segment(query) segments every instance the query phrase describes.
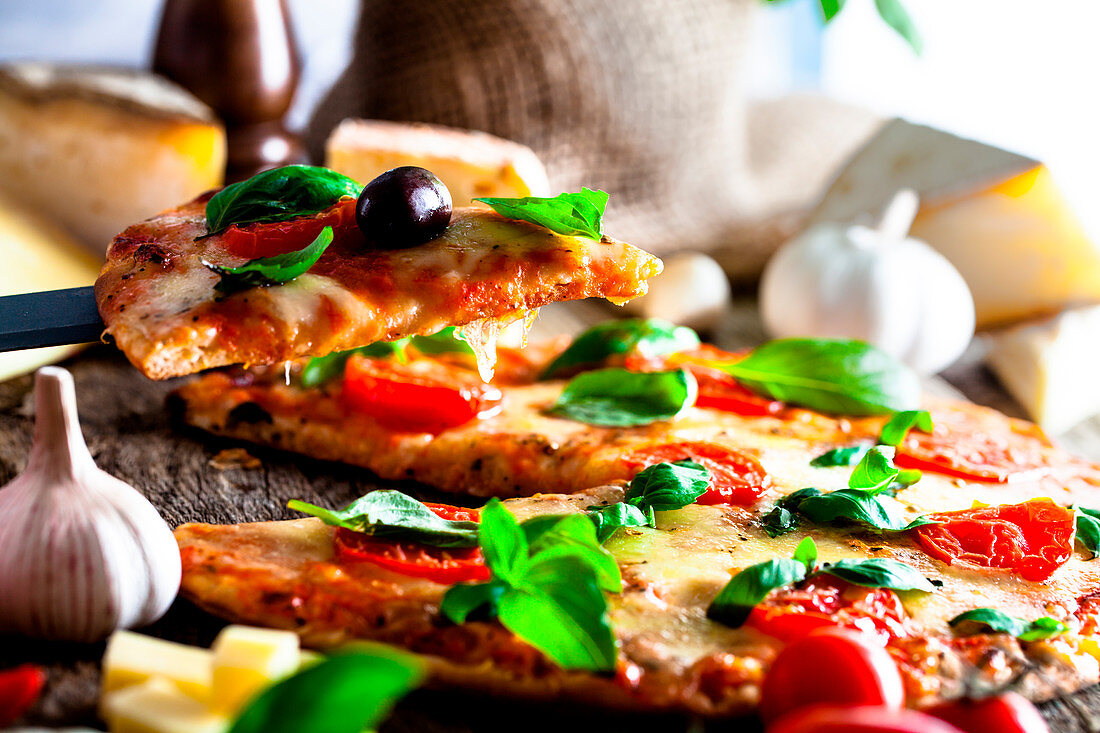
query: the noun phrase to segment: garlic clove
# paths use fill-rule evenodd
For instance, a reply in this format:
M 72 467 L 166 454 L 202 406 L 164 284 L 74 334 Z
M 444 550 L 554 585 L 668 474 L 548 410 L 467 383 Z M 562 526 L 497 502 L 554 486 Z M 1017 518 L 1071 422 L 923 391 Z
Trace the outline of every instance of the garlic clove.
M 180 586 L 181 570 L 179 551 L 170 529 L 153 506 L 132 487 L 97 468 L 80 431 L 72 374 L 58 367 L 44 367 L 35 374 L 35 439 L 25 471 L 0 490 L 0 596 L 6 600 L 0 610 L 0 630 L 59 640 L 92 641 L 104 638 L 114 629 L 145 625 L 159 618 L 172 603 Z

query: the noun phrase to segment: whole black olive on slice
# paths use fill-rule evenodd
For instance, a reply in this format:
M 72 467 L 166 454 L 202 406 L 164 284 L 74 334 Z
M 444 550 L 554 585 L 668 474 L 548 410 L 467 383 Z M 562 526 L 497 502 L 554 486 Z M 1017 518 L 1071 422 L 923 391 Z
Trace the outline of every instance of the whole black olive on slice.
M 365 186 L 356 203 L 356 219 L 368 242 L 384 249 L 399 249 L 420 245 L 438 236 L 446 229 L 452 215 L 452 200 L 449 190 L 433 173 L 420 167 L 406 166 L 393 169 L 377 177 Z

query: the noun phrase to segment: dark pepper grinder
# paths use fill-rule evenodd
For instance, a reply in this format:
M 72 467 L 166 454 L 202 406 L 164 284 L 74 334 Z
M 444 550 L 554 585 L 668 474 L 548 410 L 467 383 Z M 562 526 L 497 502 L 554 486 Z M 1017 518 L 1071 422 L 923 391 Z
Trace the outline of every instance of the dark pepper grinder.
M 292 101 L 300 76 L 300 62 L 285 0 L 165 0 L 153 60 L 154 71 L 182 85 L 215 110 L 226 125 L 228 144 L 226 183 L 244 179 L 260 171 L 291 163 L 305 162 L 305 150 L 298 136 L 288 131 L 283 121 Z

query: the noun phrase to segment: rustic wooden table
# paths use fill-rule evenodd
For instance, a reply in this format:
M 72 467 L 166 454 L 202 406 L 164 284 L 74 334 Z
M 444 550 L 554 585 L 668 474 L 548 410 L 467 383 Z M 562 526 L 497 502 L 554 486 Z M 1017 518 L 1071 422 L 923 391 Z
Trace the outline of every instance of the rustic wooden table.
M 225 523 L 290 518 L 285 502 L 292 497 L 323 504 L 346 503 L 381 483 L 363 470 L 249 446 L 247 451 L 261 460 L 258 468 L 239 468 L 214 459 L 222 449 L 235 445 L 179 426 L 166 408 L 166 397 L 179 381 L 151 382 L 136 372 L 110 347 L 95 347 L 63 364 L 74 374 L 83 431 L 97 465 L 141 490 L 157 506 L 171 526 L 190 521 Z M 612 730 L 717 731 L 759 730 L 754 721 L 720 722 L 707 725 L 675 716 L 625 716 L 558 706 L 525 704 L 421 690 L 405 700 L 382 730 L 460 733 L 520 727 L 527 731 Z M 23 723 L 52 725 L 88 725 L 102 728 L 95 714 L 102 644 L 74 645 L 0 636 L 0 668 L 29 661 L 47 665 L 51 675 L 45 695 Z M 23 469 L 30 445 L 33 419 L 31 396 L 31 376 L 0 383 L 0 485 Z M 929 388 L 949 392 L 953 388 L 973 400 L 1019 415 L 1019 409 L 980 364 L 979 350 L 974 350 Z M 209 645 L 223 623 L 179 599 L 165 618 L 148 629 L 149 633 L 188 643 Z M 730 348 L 758 343 L 765 337 L 750 301 L 739 303 L 712 339 Z M 585 304 L 546 312 L 535 333 L 572 332 L 608 314 L 602 307 Z M 1089 730 L 1066 700 L 1043 705 L 1044 713 L 1058 733 Z M 1077 451 L 1100 461 L 1100 423 L 1085 424 L 1061 439 Z M 1100 710 L 1099 686 L 1072 697 L 1082 709 Z M 434 494 L 421 486 L 402 486 L 428 498 Z

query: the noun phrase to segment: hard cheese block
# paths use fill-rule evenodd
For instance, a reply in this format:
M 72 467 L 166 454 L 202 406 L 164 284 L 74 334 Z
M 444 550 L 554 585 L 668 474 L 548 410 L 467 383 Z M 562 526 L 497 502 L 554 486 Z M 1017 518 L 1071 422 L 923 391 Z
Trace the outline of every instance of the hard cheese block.
M 911 233 L 943 253 L 962 274 L 974 297 L 979 328 L 1008 323 L 1031 316 L 1053 313 L 1075 303 L 1100 300 L 1100 249 L 1089 239 L 1055 185 L 1048 170 L 1038 161 L 928 127 L 897 119 L 886 123 L 840 172 L 811 216 L 811 222 L 849 222 L 877 214 L 900 188 L 912 188 L 920 195 L 922 204 Z
M 212 647 L 213 657 L 213 685 L 211 702 L 212 708 L 233 715 L 237 714 L 252 698 L 278 680 L 298 670 L 301 661 L 298 636 L 292 632 L 242 626 L 229 626 L 220 633 Z
M 134 223 L 222 184 L 226 150 L 224 130 L 208 108 L 181 88 L 154 75 L 142 71 L 23 63 L 0 66 L 0 189 L 58 221 L 97 252 L 102 252 L 115 234 Z
M 105 694 L 101 707 L 103 718 L 107 721 L 109 733 L 223 733 L 228 730 L 232 722 L 229 717 L 210 710 L 207 706 L 184 694 L 170 680 L 160 677 L 154 677 L 142 683 Z
M 469 205 L 474 197 L 504 197 L 549 196 L 550 190 L 545 169 L 533 151 L 523 145 L 483 133 L 435 125 L 402 123 L 374 120 L 349 119 L 341 123 L 330 136 L 326 145 L 326 165 L 365 184 L 385 171 L 402 166 L 418 166 L 433 171 L 449 189 L 455 206 Z
M 103 691 L 105 695 L 124 688 L 144 683 L 153 678 L 160 677 L 168 679 L 183 693 L 200 702 L 206 703 L 210 696 L 212 676 L 212 654 L 210 650 L 172 642 L 123 630 L 112 633 L 103 660 Z
M 998 377 L 1035 422 L 1052 435 L 1065 432 L 1081 421 L 1100 412 L 1100 381 L 1096 377 L 1096 366 L 1100 361 L 1100 306 L 1089 306 L 1069 310 L 1042 321 L 1015 326 L 992 334 L 989 338 L 988 362 Z

